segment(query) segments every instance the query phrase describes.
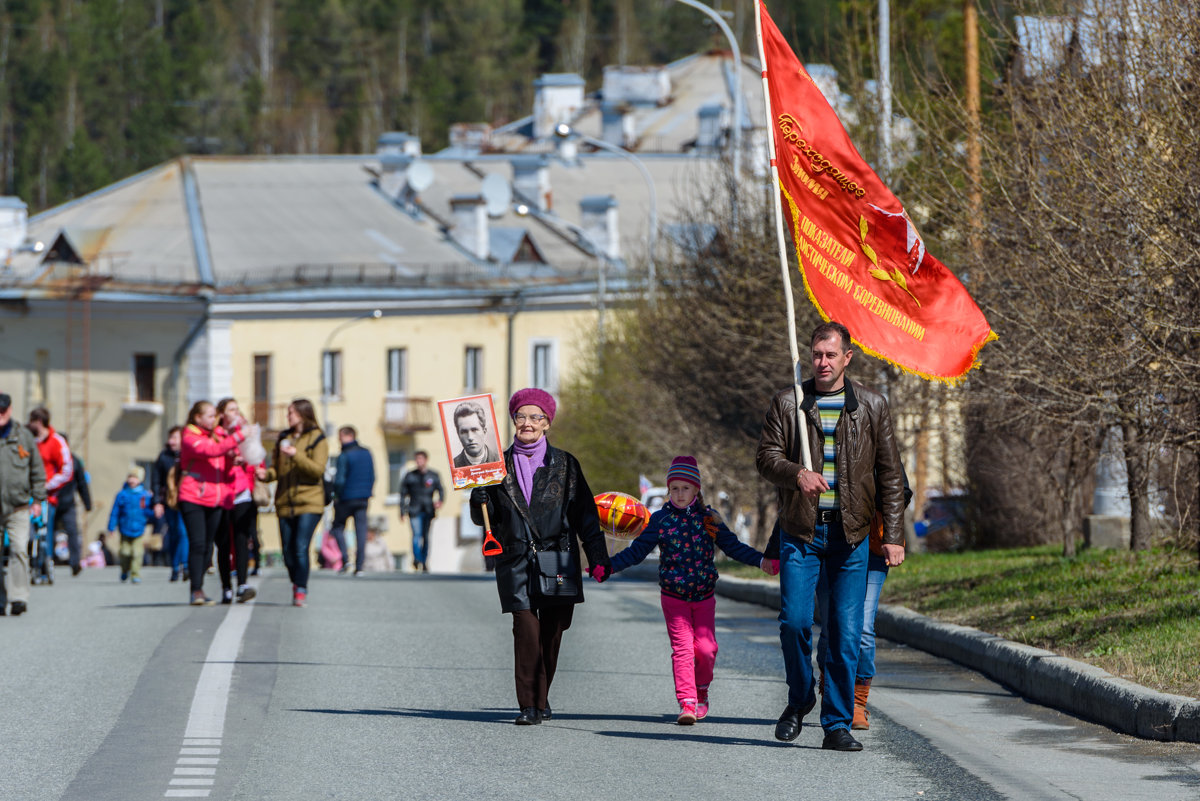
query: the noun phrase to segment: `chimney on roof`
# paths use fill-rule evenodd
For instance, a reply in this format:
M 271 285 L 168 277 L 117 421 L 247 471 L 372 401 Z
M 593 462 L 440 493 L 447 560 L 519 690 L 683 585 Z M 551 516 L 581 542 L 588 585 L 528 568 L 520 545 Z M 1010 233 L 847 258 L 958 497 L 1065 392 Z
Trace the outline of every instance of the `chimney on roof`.
M 612 104 L 605 102 L 602 106 L 602 130 L 601 137 L 604 141 L 622 148 L 630 147 L 635 137 L 634 120 L 631 108 L 627 103 Z
M 708 104 L 701 107 L 697 112 L 698 124 L 698 131 L 695 148 L 697 152 L 706 155 L 715 155 L 720 149 L 724 140 L 725 108 L 720 104 Z
M 510 160 L 513 168 L 513 190 L 526 202 L 535 205 L 542 211 L 549 211 L 552 205 L 548 161 L 544 155 L 527 155 L 514 157 Z
M 454 222 L 453 235 L 456 241 L 478 259 L 487 260 L 490 254 L 490 237 L 486 204 L 485 199 L 480 195 L 458 195 L 453 197 L 450 202 Z
M 397 155 L 415 158 L 422 155 L 420 139 L 405 132 L 391 131 L 382 133 L 377 140 L 376 155 L 382 157 L 389 155 Z
M 585 197 L 580 201 L 581 227 L 587 235 L 609 259 L 615 260 L 620 258 L 617 200 L 613 195 L 595 195 Z
M 666 66 L 627 66 L 611 65 L 605 67 L 603 73 L 602 96 L 605 103 L 655 107 L 665 105 L 670 102 L 671 92 L 671 83 L 669 71 Z
M 451 148 L 468 151 L 474 153 L 480 153 L 489 149 L 491 145 L 492 125 L 482 123 L 454 123 L 449 126 L 449 141 Z
M 379 180 L 379 187 L 387 196 L 394 198 L 400 198 L 406 184 L 406 171 L 413 161 L 413 157 L 399 153 L 387 153 L 380 156 L 381 169 Z
M 533 111 L 533 137 L 539 140 L 553 135 L 555 125 L 561 122 L 571 122 L 584 105 L 584 92 L 585 82 L 579 75 L 572 73 L 547 73 L 534 81 L 535 96 Z
M 0 261 L 7 262 L 12 256 L 26 241 L 28 230 L 27 224 L 28 216 L 26 203 L 17 197 L 5 196 L 0 198 Z

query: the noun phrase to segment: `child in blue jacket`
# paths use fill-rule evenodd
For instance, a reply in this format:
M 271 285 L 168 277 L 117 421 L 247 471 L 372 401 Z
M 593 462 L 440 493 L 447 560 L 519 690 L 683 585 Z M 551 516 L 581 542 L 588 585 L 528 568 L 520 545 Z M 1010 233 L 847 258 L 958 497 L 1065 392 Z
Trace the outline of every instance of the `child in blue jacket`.
M 132 583 L 140 583 L 140 569 L 143 559 L 144 547 L 142 538 L 146 528 L 153 520 L 153 495 L 142 485 L 144 474 L 143 468 L 137 467 L 130 470 L 126 483 L 115 497 L 107 529 L 110 534 L 118 530 L 120 534 L 119 561 L 121 569 L 120 580 L 124 582 L 132 577 Z
M 680 711 L 676 722 L 681 725 L 691 725 L 708 714 L 709 694 L 718 647 L 715 637 L 715 591 L 717 576 L 714 560 L 716 547 L 738 561 L 771 572 L 771 563 L 758 551 L 738 540 L 716 511 L 705 505 L 700 494 L 700 476 L 696 460 L 690 456 L 679 456 L 673 460 L 667 472 L 668 502 L 652 515 L 645 531 L 625 549 L 612 557 L 613 573 L 640 563 L 657 544 L 660 550 L 659 575 L 662 607 L 671 643 L 674 681 Z

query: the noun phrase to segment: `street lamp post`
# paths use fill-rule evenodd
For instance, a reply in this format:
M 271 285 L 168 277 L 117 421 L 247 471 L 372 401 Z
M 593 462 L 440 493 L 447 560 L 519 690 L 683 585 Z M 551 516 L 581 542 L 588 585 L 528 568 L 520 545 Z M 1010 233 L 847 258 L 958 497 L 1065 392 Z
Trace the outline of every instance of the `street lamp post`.
M 627 159 L 637 168 L 647 186 L 650 205 L 650 219 L 648 277 L 650 300 L 654 300 L 656 286 L 656 267 L 655 262 L 658 233 L 657 210 L 657 197 L 654 181 L 643 161 L 628 150 L 602 140 L 582 134 L 565 123 L 558 123 L 555 128 L 555 135 L 561 138 L 574 136 L 589 144 Z M 587 235 L 583 237 L 596 248 Z
M 743 96 L 741 78 L 741 51 L 735 36 L 720 14 L 713 9 L 695 0 L 677 0 L 682 3 L 698 10 L 710 17 L 716 24 L 729 41 L 734 61 L 734 80 L 730 89 L 734 106 L 733 141 L 733 172 L 735 176 L 740 175 L 742 140 L 741 124 L 743 113 Z
M 336 335 L 345 328 L 367 319 L 380 319 L 384 313 L 379 309 L 374 309 L 344 322 L 334 328 L 327 337 L 321 351 L 319 362 L 319 386 L 321 395 L 322 411 L 321 423 L 327 437 L 332 436 L 332 431 L 328 417 L 329 394 L 325 383 L 325 355 L 328 351 Z M 332 385 L 328 389 L 332 390 Z

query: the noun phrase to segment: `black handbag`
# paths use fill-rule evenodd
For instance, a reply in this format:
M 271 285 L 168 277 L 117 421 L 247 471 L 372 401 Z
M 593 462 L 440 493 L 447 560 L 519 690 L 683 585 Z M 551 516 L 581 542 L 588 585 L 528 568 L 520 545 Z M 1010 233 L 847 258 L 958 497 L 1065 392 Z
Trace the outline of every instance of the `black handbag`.
M 537 588 L 544 597 L 571 597 L 579 594 L 580 590 L 578 578 L 580 570 L 576 552 L 569 548 L 565 550 L 534 550 L 533 566 L 536 570 L 538 581 Z

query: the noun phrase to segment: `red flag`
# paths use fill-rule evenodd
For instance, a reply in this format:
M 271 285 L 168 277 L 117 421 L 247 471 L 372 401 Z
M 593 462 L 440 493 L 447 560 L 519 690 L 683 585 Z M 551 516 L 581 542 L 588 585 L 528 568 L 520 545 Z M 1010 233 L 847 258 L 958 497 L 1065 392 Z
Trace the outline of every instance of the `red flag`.
M 764 77 L 768 87 L 775 158 L 786 219 L 790 221 L 800 269 L 809 295 L 823 318 L 844 323 L 862 349 L 928 379 L 954 380 L 973 368 L 979 350 L 995 337 L 983 315 L 958 278 L 928 252 L 911 218 L 897 199 L 858 153 L 839 119 L 760 3 Z

